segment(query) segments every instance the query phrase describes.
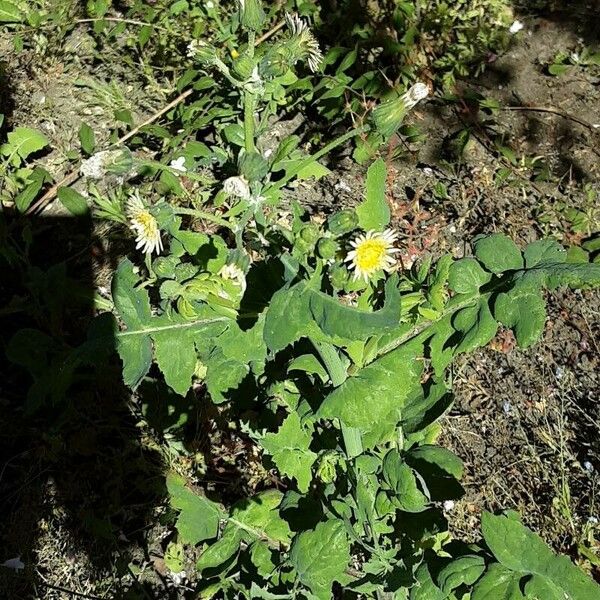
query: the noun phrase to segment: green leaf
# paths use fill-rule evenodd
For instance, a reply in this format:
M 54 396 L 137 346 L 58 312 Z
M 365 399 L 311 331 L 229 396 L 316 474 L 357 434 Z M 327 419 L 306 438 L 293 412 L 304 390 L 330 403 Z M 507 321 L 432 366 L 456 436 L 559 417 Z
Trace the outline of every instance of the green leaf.
M 450 268 L 448 281 L 449 287 L 457 293 L 468 294 L 472 294 L 477 293 L 480 288 L 491 280 L 491 275 L 484 270 L 476 259 L 472 258 L 464 258 L 453 263 Z
M 453 325 L 455 329 L 463 334 L 462 340 L 456 349 L 455 353 L 466 352 L 470 352 L 479 347 L 483 347 L 493 339 L 498 329 L 498 325 L 491 312 L 486 298 L 482 298 L 476 306 L 464 308 L 457 313 L 453 320 Z
M 305 294 L 306 288 L 305 283 L 301 282 L 288 289 L 284 288 L 279 290 L 274 294 L 267 310 L 264 328 L 264 338 L 268 348 L 272 352 L 278 352 L 302 337 L 311 318 L 308 302 Z
M 485 570 L 485 562 L 483 557 L 475 555 L 467 555 L 456 559 L 442 569 L 437 576 L 437 585 L 447 594 L 462 585 L 469 586 L 476 582 Z
M 95 135 L 93 130 L 87 123 L 82 123 L 80 127 L 78 135 L 81 147 L 84 152 L 88 155 L 92 155 L 94 152 L 96 142 L 95 141 Z
M 426 509 L 429 499 L 419 488 L 415 474 L 413 470 L 403 459 L 400 453 L 396 450 L 392 449 L 386 455 L 383 462 L 383 478 L 388 487 L 394 495 L 393 499 L 396 506 L 402 510 L 414 513 L 422 512 Z
M 240 544 L 242 540 L 242 532 L 238 529 L 234 527 L 226 527 L 221 538 L 216 542 L 208 546 L 199 557 L 196 566 L 199 571 L 203 571 L 207 569 L 220 569 L 238 552 Z
M 531 268 L 544 263 L 566 262 L 566 252 L 560 244 L 554 240 L 549 239 L 538 240 L 531 243 L 526 246 L 523 252 L 526 268 Z
M 484 512 L 482 516 L 482 531 L 485 541 L 497 560 L 505 567 L 513 571 L 542 576 L 563 591 L 565 600 L 593 600 L 600 597 L 600 586 L 587 576 L 565 556 L 556 556 L 539 536 L 529 530 L 517 520 L 503 515 L 496 516 L 488 512 Z
M 383 308 L 374 312 L 370 312 L 343 305 L 335 298 L 321 292 L 308 289 L 307 293 L 312 317 L 323 332 L 327 335 L 352 340 L 364 340 L 373 335 L 385 333 L 398 325 L 400 320 L 400 297 L 397 277 L 393 276 L 385 284 L 385 303 Z
M 513 329 L 518 345 L 523 348 L 527 348 L 537 341 L 543 332 L 546 318 L 546 312 L 545 303 L 540 291 L 527 288 L 518 288 L 510 292 L 499 294 L 494 307 L 495 318 L 506 326 Z
M 324 383 L 328 381 L 329 377 L 326 370 L 316 357 L 312 354 L 306 354 L 295 358 L 288 364 L 288 372 L 299 371 L 317 375 Z
M 11 2 L 0 0 L 0 22 L 7 23 L 14 23 L 21 22 L 24 16 L 20 8 Z
M 287 522 L 281 518 L 278 510 L 284 495 L 277 490 L 272 489 L 259 493 L 251 498 L 242 500 L 235 505 L 229 518 L 228 525 L 240 530 L 242 537 L 248 543 L 261 539 L 269 542 L 271 546 L 289 545 L 291 538 L 291 531 Z
M 422 445 L 410 450 L 409 455 L 412 463 L 422 461 L 434 465 L 446 473 L 457 479 L 463 478 L 463 464 L 460 458 L 450 451 L 442 447 L 434 445 Z
M 511 239 L 504 235 L 498 233 L 476 239 L 474 245 L 475 254 L 477 258 L 485 267 L 489 271 L 496 274 L 511 270 L 523 269 L 523 258 L 519 249 Z
M 173 473 L 168 473 L 166 481 L 167 489 L 169 493 L 171 505 L 180 511 L 176 524 L 179 537 L 183 542 L 194 545 L 205 540 L 215 538 L 218 533 L 220 519 L 225 516 L 219 505 L 202 496 L 195 493 L 185 485 L 185 480 L 180 476 Z
M 444 592 L 434 583 L 426 563 L 422 563 L 418 569 L 415 576 L 416 580 L 410 592 L 410 600 L 447 600 L 448 594 Z
M 383 427 L 386 432 L 388 427 L 394 428 L 399 419 L 400 412 L 407 398 L 420 384 L 420 379 L 423 368 L 423 362 L 415 359 L 423 352 L 422 343 L 414 342 L 404 345 L 388 353 L 357 372 L 326 397 L 316 414 L 320 418 L 338 418 L 348 426 L 360 428 L 363 432 L 363 444 L 368 448 L 372 442 L 376 442 Z M 364 433 L 374 431 L 373 440 Z
M 123 380 L 125 384 L 135 390 L 147 374 L 152 364 L 152 342 L 149 334 L 144 336 L 128 337 L 117 337 L 116 349 L 123 363 Z
M 520 582 L 522 575 L 509 570 L 499 564 L 492 564 L 484 575 L 474 586 L 471 600 L 526 600 L 520 590 Z
M 239 387 L 243 380 L 250 372 L 249 366 L 236 360 L 230 359 L 225 356 L 220 348 L 216 348 L 205 361 L 207 368 L 207 373 L 205 381 L 208 390 L 214 403 L 219 404 L 227 401 L 226 393 Z
M 308 490 L 312 477 L 311 468 L 318 455 L 309 449 L 312 437 L 302 426 L 300 418 L 296 412 L 291 412 L 277 433 L 267 433 L 260 442 L 261 446 L 271 455 L 279 471 L 283 474 L 296 479 L 299 490 L 305 494 Z
M 65 187 L 58 188 L 58 198 L 68 211 L 77 216 L 82 216 L 89 213 L 89 207 L 87 203 L 86 198 L 76 191 L 71 188 Z
M 6 156 L 13 157 L 17 156 L 24 160 L 30 155 L 44 148 L 49 145 L 49 141 L 42 133 L 35 129 L 23 127 L 16 127 L 13 131 L 8 133 L 7 138 L 8 141 L 0 148 L 1 153 Z
M 290 550 L 290 561 L 296 570 L 299 581 L 308 588 L 320 600 L 332 600 L 332 585 L 334 581 L 342 581 L 346 579 L 345 570 L 350 560 L 350 546 L 343 522 L 335 520 L 318 523 L 313 531 L 305 531 L 296 536 Z
M 163 332 L 156 332 L 152 334 L 156 361 L 165 378 L 166 383 L 178 394 L 185 396 L 190 388 L 197 361 L 193 332 L 185 331 L 175 336 L 170 330 Z M 184 322 L 183 318 L 179 321 Z M 169 322 L 164 320 L 165 324 Z
M 371 165 L 367 171 L 366 186 L 366 197 L 364 201 L 356 207 L 356 212 L 359 218 L 359 226 L 366 231 L 372 230 L 381 231 L 390 223 L 390 211 L 385 195 L 387 172 L 385 161 L 380 158 Z

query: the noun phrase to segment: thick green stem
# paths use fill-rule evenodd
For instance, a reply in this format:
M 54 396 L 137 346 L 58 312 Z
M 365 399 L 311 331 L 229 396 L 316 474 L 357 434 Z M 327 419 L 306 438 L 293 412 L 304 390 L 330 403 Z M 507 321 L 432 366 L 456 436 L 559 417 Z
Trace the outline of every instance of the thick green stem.
M 192 216 L 209 221 L 213 222 L 217 224 L 232 230 L 234 226 L 224 219 L 214 214 L 194 209 L 190 209 L 181 207 L 177 207 L 173 209 L 174 213 L 179 214 L 183 214 Z
M 347 372 L 337 350 L 332 344 L 311 340 L 322 360 L 330 377 L 331 382 L 334 387 L 338 387 L 343 384 L 347 377 Z M 348 426 L 342 422 L 340 422 L 341 429 L 347 456 L 351 459 L 363 453 L 361 429 Z
M 367 125 L 363 125 L 340 136 L 325 146 L 319 151 L 303 160 L 291 171 L 283 178 L 270 186 L 266 189 L 280 189 L 283 187 L 305 168 L 330 152 L 337 147 L 341 145 L 351 138 L 366 132 L 371 128 Z
M 254 115 L 256 104 L 256 95 L 246 90 L 244 93 L 244 133 L 245 151 L 248 153 L 255 151 L 255 119 Z

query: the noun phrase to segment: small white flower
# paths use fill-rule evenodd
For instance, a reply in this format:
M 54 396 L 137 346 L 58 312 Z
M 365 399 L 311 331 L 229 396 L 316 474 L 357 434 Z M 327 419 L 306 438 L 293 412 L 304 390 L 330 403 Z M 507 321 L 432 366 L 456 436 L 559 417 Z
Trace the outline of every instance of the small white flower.
M 243 294 L 246 289 L 246 276 L 244 272 L 240 267 L 235 264 L 226 264 L 220 269 L 219 274 L 223 279 L 230 280 L 237 284 L 241 289 Z
M 571 52 L 570 58 L 573 63 L 578 64 L 580 60 L 580 57 L 578 53 L 577 52 L 573 52 L 572 54 Z
M 412 86 L 408 91 L 403 94 L 402 99 L 405 105 L 408 110 L 412 109 L 418 102 L 428 97 L 430 90 L 428 85 L 422 82 L 418 82 Z
M 599 521 L 597 517 L 593 516 L 589 516 L 587 520 L 588 523 L 592 525 L 594 525 L 598 524 Z
M 145 253 L 150 254 L 154 252 L 158 254 L 162 251 L 163 247 L 159 228 L 156 220 L 142 200 L 137 192 L 133 192 L 130 196 L 126 204 L 126 212 L 130 222 L 130 228 L 136 235 L 136 249 L 141 249 Z
M 323 56 L 318 43 L 311 31 L 307 23 L 296 14 L 286 13 L 285 18 L 288 27 L 291 33 L 293 38 L 296 38 L 299 47 L 303 54 L 302 58 L 306 58 L 310 69 L 313 73 L 319 70 L 320 65 L 323 60 Z
M 594 468 L 593 464 L 589 461 L 584 461 L 583 466 L 585 471 L 590 474 L 594 472 Z
M 241 176 L 237 176 L 235 177 L 231 177 L 224 181 L 223 188 L 224 192 L 229 196 L 241 198 L 247 200 L 251 199 L 251 193 L 249 185 L 245 178 Z
M 521 22 L 517 20 L 515 20 L 511 25 L 509 29 L 510 34 L 515 34 L 519 32 L 524 28 L 524 24 Z
M 447 500 L 443 502 L 443 510 L 446 512 L 451 512 L 455 507 L 455 502 L 452 500 Z
M 0 566 L 15 570 L 21 570 L 25 568 L 25 564 L 21 561 L 20 556 L 14 558 L 6 560 L 6 561 L 0 564 Z
M 215 5 L 214 4 L 211 0 L 207 0 L 206 4 L 205 2 L 205 7 L 209 10 L 213 9 Z
M 374 274 L 380 270 L 391 271 L 396 262 L 393 255 L 399 251 L 393 245 L 397 238 L 397 234 L 392 229 L 388 229 L 382 232 L 369 231 L 365 234 L 358 235 L 350 244 L 353 249 L 347 255 L 344 261 L 350 263 L 350 268 L 354 270 L 354 281 L 362 277 L 366 282 Z
M 183 173 L 187 172 L 187 168 L 185 166 L 185 160 L 186 160 L 184 156 L 180 156 L 170 162 L 170 167 L 175 170 Z

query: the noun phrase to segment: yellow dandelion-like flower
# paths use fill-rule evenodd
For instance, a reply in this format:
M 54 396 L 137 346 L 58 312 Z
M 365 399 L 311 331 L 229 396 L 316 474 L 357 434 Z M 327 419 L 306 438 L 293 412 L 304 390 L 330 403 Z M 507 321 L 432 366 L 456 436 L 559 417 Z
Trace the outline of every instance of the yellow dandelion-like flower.
M 137 193 L 133 193 L 129 198 L 126 204 L 126 213 L 130 224 L 130 228 L 136 235 L 136 249 L 141 249 L 145 253 L 151 253 L 155 252 L 158 254 L 163 250 L 163 246 L 157 221 L 153 215 L 149 212 L 148 208 Z
M 397 235 L 392 229 L 388 229 L 383 232 L 369 231 L 356 237 L 350 244 L 353 249 L 348 254 L 344 262 L 350 263 L 349 267 L 354 270 L 354 281 L 362 277 L 366 282 L 375 273 L 381 270 L 390 271 L 397 262 L 393 256 L 399 250 L 392 246 L 397 239 Z

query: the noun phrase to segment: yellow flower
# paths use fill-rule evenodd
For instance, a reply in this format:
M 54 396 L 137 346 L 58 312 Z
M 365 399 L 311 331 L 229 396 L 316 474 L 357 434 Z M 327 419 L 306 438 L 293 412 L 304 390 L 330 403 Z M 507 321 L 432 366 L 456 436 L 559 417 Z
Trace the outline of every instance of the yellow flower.
M 126 211 L 130 224 L 130 228 L 136 235 L 136 249 L 141 249 L 145 253 L 151 253 L 155 252 L 158 254 L 162 251 L 163 247 L 158 224 L 155 218 L 150 212 L 137 193 L 133 193 L 129 198 L 126 204 Z
M 393 255 L 399 251 L 393 245 L 398 235 L 392 229 L 388 229 L 383 232 L 368 231 L 366 234 L 358 235 L 350 244 L 353 249 L 349 252 L 345 260 L 354 271 L 354 281 L 362 277 L 366 281 L 379 270 L 390 271 L 396 263 Z

